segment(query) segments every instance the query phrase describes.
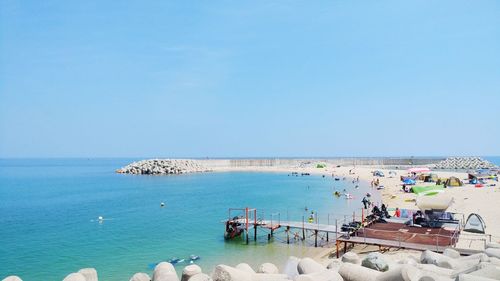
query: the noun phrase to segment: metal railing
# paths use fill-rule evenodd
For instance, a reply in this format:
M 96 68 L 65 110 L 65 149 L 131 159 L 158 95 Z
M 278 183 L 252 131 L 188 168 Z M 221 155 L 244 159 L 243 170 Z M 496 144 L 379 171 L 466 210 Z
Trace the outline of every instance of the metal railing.
M 376 229 L 364 228 L 360 229 L 361 231 L 356 232 L 356 237 L 359 237 L 359 233 L 363 235 L 364 243 L 370 242 L 366 239 L 375 239 L 396 241 L 399 248 L 406 247 L 410 244 L 415 244 L 433 246 L 435 245 L 437 252 L 439 249 L 439 247 L 455 247 L 458 240 L 458 235 L 460 231 L 459 225 L 457 228 L 453 231 L 451 235 L 436 234 L 432 234 L 412 233 L 402 232 L 398 230 L 388 230 Z M 367 237 L 367 232 L 370 231 L 381 233 L 390 234 L 391 239 L 387 239 L 374 237 Z M 412 239 L 421 237 L 425 240 L 435 241 L 435 244 L 410 242 L 407 242 L 408 239 Z M 449 239 L 449 243 L 445 243 L 447 239 Z M 405 236 L 409 238 L 404 239 Z

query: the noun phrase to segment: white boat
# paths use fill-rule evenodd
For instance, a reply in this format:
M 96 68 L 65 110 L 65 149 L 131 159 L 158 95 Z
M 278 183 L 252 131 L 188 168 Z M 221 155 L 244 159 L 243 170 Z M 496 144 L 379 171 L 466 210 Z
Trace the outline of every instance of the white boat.
M 446 211 L 446 210 L 453 202 L 453 197 L 445 193 L 440 193 L 433 196 L 421 196 L 417 197 L 416 202 L 416 203 L 418 207 L 421 211 L 429 210 L 438 211 Z

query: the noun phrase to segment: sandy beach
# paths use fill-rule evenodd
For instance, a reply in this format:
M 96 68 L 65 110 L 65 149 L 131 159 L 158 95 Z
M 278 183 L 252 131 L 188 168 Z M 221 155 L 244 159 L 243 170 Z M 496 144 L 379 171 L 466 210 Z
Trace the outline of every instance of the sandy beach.
M 389 209 L 397 208 L 410 209 L 418 209 L 415 202 L 417 195 L 413 193 L 406 193 L 402 191 L 401 186 L 400 176 L 408 174 L 406 169 L 402 170 L 391 169 L 381 166 L 369 165 L 371 166 L 348 166 L 319 168 L 313 167 L 300 167 L 272 166 L 254 167 L 250 166 L 246 167 L 213 167 L 214 171 L 219 172 L 242 171 L 265 172 L 281 172 L 288 173 L 295 172 L 329 176 L 334 175 L 342 178 L 345 177 L 352 180 L 359 177 L 360 181 L 364 181 L 368 184 L 376 178 L 372 173 L 375 170 L 380 170 L 387 176 L 378 178 L 384 189 L 373 191 L 381 194 L 382 202 L 374 202 L 379 204 L 383 203 L 387 205 Z M 437 174 L 441 178 L 456 177 L 460 179 L 464 182 L 464 186 L 460 187 L 448 187 L 445 192 L 451 195 L 454 200 L 448 211 L 463 214 L 466 220 L 469 214 L 476 213 L 480 215 L 484 220 L 486 224 L 486 233 L 491 236 L 491 241 L 496 242 L 500 241 L 500 224 L 497 223 L 498 202 L 500 202 L 500 191 L 498 186 L 477 188 L 470 184 L 466 181 L 468 174 L 463 172 L 433 170 L 432 173 Z M 484 246 L 484 241 L 478 239 L 477 235 L 463 233 L 457 247 L 480 248 Z M 420 186 L 434 185 L 434 183 L 425 183 L 421 182 L 416 184 Z M 397 174 L 388 177 L 389 171 L 395 172 Z

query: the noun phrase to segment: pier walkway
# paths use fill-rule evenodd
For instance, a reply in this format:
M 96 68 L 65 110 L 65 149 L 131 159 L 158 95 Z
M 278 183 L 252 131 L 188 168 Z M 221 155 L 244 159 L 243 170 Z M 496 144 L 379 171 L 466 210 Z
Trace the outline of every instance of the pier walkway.
M 278 229 L 284 229 L 287 243 L 290 243 L 291 232 L 295 231 L 293 239 L 299 237 L 297 230 L 302 232 L 302 240 L 306 240 L 306 231 L 313 232 L 315 248 L 318 246 L 318 237 L 320 233 L 324 234 L 328 243 L 331 234 L 336 239 L 344 235 L 350 234 L 342 230 L 342 226 L 356 220 L 356 213 L 351 216 L 346 216 L 342 219 L 330 219 L 330 215 L 325 221 L 328 223 L 320 223 L 318 218 L 311 219 L 307 218 L 303 215 L 301 220 L 281 220 L 279 212 L 270 215 L 272 219 L 267 220 L 261 218 L 257 218 L 257 210 L 249 208 L 231 208 L 228 212 L 228 219 L 222 222 L 226 224 L 226 238 L 231 238 L 241 234 L 245 234 L 246 242 L 249 242 L 250 233 L 252 228 L 254 229 L 254 240 L 257 240 L 257 232 L 259 228 L 270 230 L 268 237 L 269 241 L 274 234 L 274 231 Z M 239 216 L 232 216 L 233 211 L 237 211 L 243 214 Z M 363 211 L 361 211 L 362 215 L 357 220 L 362 222 L 363 218 Z
M 301 229 L 313 231 L 318 231 L 331 233 L 335 233 L 344 234 L 338 231 L 336 225 L 322 224 L 312 223 L 297 221 L 282 221 L 276 222 L 278 221 L 264 220 L 258 220 L 256 224 L 252 222 L 250 224 L 270 229 L 276 229 L 281 227 L 288 228 Z M 246 219 L 238 219 L 230 221 L 235 222 L 242 224 L 242 225 L 246 223 Z
M 478 252 L 471 249 L 460 249 L 456 247 L 461 231 L 461 223 L 445 224 L 442 228 L 419 227 L 408 226 L 404 220 L 391 220 L 384 223 L 378 223 L 373 220 L 365 220 L 364 215 L 364 209 L 360 212 L 362 216 L 357 217 L 355 213 L 351 216 L 344 215 L 342 219 L 334 219 L 329 215 L 325 223 L 320 223 L 318 218 L 307 218 L 303 215 L 301 220 L 281 220 L 279 213 L 271 214 L 270 219 L 257 218 L 257 209 L 243 208 L 239 209 L 229 209 L 229 215 L 227 220 L 223 221 L 226 226 L 226 233 L 235 233 L 239 235 L 244 234 L 247 244 L 253 227 L 253 238 L 256 242 L 258 229 L 267 229 L 269 241 L 277 229 L 284 229 L 286 236 L 286 242 L 290 244 L 290 239 L 306 239 L 306 232 L 313 232 L 308 237 L 314 237 L 314 246 L 318 247 L 318 236 L 322 234 L 322 241 L 325 237 L 328 243 L 331 234 L 332 241 L 336 244 L 337 257 L 339 253 L 340 247 L 343 243 L 343 250 L 347 251 L 348 247 L 357 244 L 373 245 L 381 248 L 399 248 L 423 251 L 428 250 L 440 252 L 447 248 L 452 247 L 464 255 L 469 255 Z M 245 215 L 232 216 L 232 211 L 238 211 Z M 228 240 L 236 235 L 228 235 Z

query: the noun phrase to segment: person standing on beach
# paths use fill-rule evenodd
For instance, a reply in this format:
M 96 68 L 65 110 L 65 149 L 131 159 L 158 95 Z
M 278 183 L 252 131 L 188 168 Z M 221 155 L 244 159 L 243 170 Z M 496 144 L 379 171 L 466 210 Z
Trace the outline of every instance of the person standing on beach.
M 399 218 L 401 216 L 401 212 L 399 208 L 396 208 L 395 215 L 394 216 Z
M 366 205 L 369 205 L 369 200 L 365 197 L 363 197 L 362 202 L 364 206 L 364 209 L 368 209 L 368 206 Z

